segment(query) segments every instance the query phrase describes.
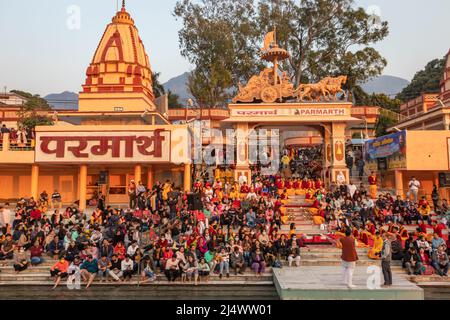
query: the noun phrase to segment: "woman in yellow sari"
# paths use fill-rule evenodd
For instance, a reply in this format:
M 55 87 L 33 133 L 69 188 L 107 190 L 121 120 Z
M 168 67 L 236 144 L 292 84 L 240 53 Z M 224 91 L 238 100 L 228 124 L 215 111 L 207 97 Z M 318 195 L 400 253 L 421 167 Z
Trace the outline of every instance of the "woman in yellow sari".
M 231 190 L 230 195 L 229 193 L 229 197 L 233 200 L 235 200 L 239 198 L 240 196 L 239 192 L 234 186 Z
M 168 200 L 168 193 L 172 191 L 172 186 L 170 182 L 168 181 L 167 180 L 163 187 L 162 196 L 163 196 L 163 200 Z
M 374 241 L 373 246 L 369 251 L 368 253 L 368 257 L 371 259 L 376 260 L 380 260 L 381 258 L 381 253 L 383 246 L 383 240 L 378 231 L 373 238 Z

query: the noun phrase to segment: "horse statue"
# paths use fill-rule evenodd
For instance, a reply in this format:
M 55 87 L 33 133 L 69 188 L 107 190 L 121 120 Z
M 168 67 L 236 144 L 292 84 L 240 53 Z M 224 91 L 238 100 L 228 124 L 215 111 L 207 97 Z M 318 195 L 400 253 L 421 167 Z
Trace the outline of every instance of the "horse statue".
M 329 93 L 326 87 L 327 83 L 327 79 L 323 79 L 319 82 L 314 84 L 300 84 L 299 86 L 294 92 L 295 95 L 299 101 L 305 101 L 305 99 L 308 101 L 314 101 L 319 102 L 323 96 L 323 98 L 330 96 L 329 95 Z
M 331 77 L 326 77 L 317 83 L 313 84 L 300 84 L 298 88 L 294 92 L 295 96 L 297 97 L 298 101 L 313 101 L 320 102 L 322 99 L 328 101 L 332 100 L 336 102 L 338 93 L 343 93 L 345 98 L 347 96 L 346 92 L 342 89 L 342 85 L 347 82 L 347 76 L 340 76 L 335 78 Z
M 343 94 L 346 99 L 347 97 L 347 93 L 342 89 L 342 85 L 344 85 L 347 81 L 347 76 L 340 76 L 336 78 L 330 78 L 328 79 L 328 83 L 326 86 L 328 93 L 329 91 L 329 95 L 328 97 L 329 99 L 333 99 L 335 101 L 337 100 L 337 96 L 338 92 Z

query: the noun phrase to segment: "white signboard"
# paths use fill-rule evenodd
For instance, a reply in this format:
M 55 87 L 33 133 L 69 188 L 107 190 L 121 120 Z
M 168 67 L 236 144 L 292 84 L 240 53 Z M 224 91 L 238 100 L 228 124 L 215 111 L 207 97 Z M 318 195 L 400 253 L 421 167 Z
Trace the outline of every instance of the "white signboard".
M 68 132 L 36 132 L 36 146 L 35 159 L 36 163 L 134 163 L 164 163 L 171 162 L 171 131 L 167 131 L 163 129 L 158 129 L 150 131 L 120 131 L 106 132 L 102 131 Z
M 231 109 L 231 115 L 235 117 L 255 117 L 278 116 L 297 116 L 302 117 L 333 116 L 346 116 L 350 114 L 348 108 L 342 107 L 306 107 L 302 108 L 291 108 L 269 109 Z

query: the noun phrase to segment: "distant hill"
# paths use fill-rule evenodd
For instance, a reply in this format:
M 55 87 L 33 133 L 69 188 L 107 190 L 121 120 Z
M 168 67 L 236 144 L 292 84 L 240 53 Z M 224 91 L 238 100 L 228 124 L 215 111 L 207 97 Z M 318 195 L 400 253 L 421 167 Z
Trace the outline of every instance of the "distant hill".
M 407 86 L 408 86 L 410 82 L 402 78 L 397 77 L 393 76 L 384 75 L 382 76 L 376 77 L 370 80 L 361 86 L 365 92 L 370 94 L 375 93 L 383 93 L 392 97 L 392 98 L 403 90 Z
M 382 93 L 393 96 L 402 91 L 410 82 L 406 80 L 398 77 L 385 75 L 371 79 L 361 86 L 368 93 Z M 171 79 L 163 84 L 164 89 L 178 95 L 180 97 L 179 101 L 184 105 L 186 105 L 187 100 L 194 98 L 188 93 L 187 83 L 190 72 L 186 72 Z M 58 94 L 50 94 L 44 97 L 54 109 L 71 110 L 78 110 L 78 94 L 66 91 Z
M 194 98 L 189 94 L 187 84 L 188 79 L 190 72 L 186 72 L 181 75 L 178 76 L 171 79 L 167 82 L 163 84 L 164 89 L 178 95 L 180 97 L 179 102 L 185 105 L 187 100 Z
M 78 94 L 71 92 L 66 91 L 58 94 L 50 94 L 44 97 L 45 101 L 46 99 L 50 106 L 51 105 L 53 109 L 66 110 L 78 110 Z
M 382 76 L 376 77 L 363 84 L 362 87 L 366 92 L 370 94 L 375 93 L 383 93 L 392 97 L 396 95 L 402 91 L 410 82 L 407 80 L 399 77 L 384 75 Z M 192 98 L 188 91 L 186 84 L 189 76 L 188 72 L 178 76 L 171 79 L 167 82 L 163 84 L 164 88 L 180 96 L 180 102 L 185 103 L 187 99 Z

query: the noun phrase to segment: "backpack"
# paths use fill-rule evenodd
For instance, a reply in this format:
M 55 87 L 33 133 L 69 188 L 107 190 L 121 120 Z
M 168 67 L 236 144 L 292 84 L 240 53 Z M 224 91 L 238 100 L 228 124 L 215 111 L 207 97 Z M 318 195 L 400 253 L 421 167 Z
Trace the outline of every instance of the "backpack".
M 280 268 L 280 269 L 282 268 L 282 264 L 280 260 L 278 259 L 276 259 L 273 264 L 273 268 Z

